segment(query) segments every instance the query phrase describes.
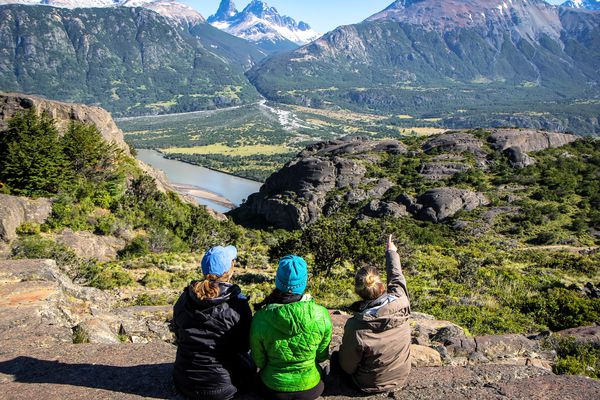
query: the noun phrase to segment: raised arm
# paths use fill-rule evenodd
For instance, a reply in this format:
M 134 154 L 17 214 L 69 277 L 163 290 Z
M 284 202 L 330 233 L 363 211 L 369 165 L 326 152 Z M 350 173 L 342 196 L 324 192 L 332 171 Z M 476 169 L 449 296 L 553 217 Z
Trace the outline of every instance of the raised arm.
M 392 235 L 389 235 L 386 248 L 386 261 L 387 283 L 387 287 L 388 293 L 398 296 L 404 296 L 409 297 L 407 287 L 406 280 L 402 272 L 400 258 L 397 252 L 397 248 L 392 239 Z

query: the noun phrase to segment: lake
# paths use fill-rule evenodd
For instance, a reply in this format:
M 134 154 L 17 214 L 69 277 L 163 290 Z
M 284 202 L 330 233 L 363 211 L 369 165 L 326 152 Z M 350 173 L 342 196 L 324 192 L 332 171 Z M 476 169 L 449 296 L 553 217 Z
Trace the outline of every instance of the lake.
M 170 181 L 178 190 L 191 195 L 201 204 L 219 212 L 226 212 L 239 205 L 251 194 L 259 191 L 262 183 L 242 178 L 175 160 L 166 159 L 158 151 L 145 149 L 137 149 L 137 159 L 165 173 Z

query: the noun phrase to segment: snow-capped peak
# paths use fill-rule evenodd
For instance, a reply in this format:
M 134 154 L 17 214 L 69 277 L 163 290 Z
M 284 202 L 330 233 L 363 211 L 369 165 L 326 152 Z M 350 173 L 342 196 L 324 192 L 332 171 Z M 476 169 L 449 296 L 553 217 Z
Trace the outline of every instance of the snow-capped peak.
M 210 17 L 207 21 L 214 26 L 236 36 L 258 43 L 265 40 L 270 42 L 285 41 L 290 41 L 300 45 L 305 44 L 321 36 L 306 23 L 302 21 L 297 23 L 293 18 L 280 15 L 275 7 L 270 7 L 266 2 L 258 0 L 251 1 L 241 12 L 237 11 L 234 3 L 230 0 L 222 0 L 217 13 Z
M 192 25 L 205 21 L 203 16 L 199 12 L 184 4 L 173 0 L 0 0 L 0 5 L 7 4 L 18 4 L 35 5 L 50 6 L 62 8 L 84 8 L 125 7 L 142 7 L 150 9 L 164 16 L 183 24 Z
M 560 6 L 567 7 L 584 9 L 593 10 L 600 10 L 600 1 L 596 0 L 571 0 L 566 2 L 562 4 Z

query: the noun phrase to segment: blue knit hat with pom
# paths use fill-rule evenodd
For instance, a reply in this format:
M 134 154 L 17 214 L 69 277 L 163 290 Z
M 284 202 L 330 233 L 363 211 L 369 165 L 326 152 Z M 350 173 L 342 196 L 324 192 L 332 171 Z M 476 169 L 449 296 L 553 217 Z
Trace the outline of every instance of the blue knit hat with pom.
M 307 283 L 307 265 L 305 260 L 299 256 L 289 255 L 282 258 L 279 263 L 276 275 L 276 288 L 285 293 L 290 293 L 300 295 L 304 293 Z

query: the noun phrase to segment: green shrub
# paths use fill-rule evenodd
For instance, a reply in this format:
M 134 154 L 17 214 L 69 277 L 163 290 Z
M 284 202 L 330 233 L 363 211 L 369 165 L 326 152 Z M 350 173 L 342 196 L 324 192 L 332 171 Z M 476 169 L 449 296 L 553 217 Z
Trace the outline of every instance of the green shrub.
M 128 286 L 135 282 L 132 276 L 120 266 L 114 263 L 102 263 L 96 264 L 90 263 L 81 267 L 78 276 L 79 279 L 84 281 L 86 285 L 100 289 L 105 290 Z
M 579 375 L 583 375 L 598 379 L 600 379 L 600 348 L 597 344 L 589 343 L 579 342 L 573 337 L 552 336 L 545 341 L 545 347 L 555 350 L 557 354 L 557 359 L 553 368 L 553 372 L 557 374 Z
M 20 238 L 13 246 L 11 258 L 20 259 L 52 259 L 56 261 L 59 266 L 75 265 L 79 263 L 79 260 L 75 253 L 69 248 L 63 245 L 57 243 L 50 239 L 48 239 L 36 234 Z
M 150 253 L 149 244 L 144 236 L 137 236 L 130 242 L 124 248 L 118 252 L 118 257 L 121 259 L 130 259 L 144 256 Z
M 148 271 L 142 279 L 140 283 L 146 287 L 152 289 L 161 288 L 165 288 L 170 286 L 170 274 L 162 271 Z
M 18 235 L 36 235 L 40 233 L 41 231 L 40 225 L 36 223 L 30 222 L 29 223 L 25 223 L 19 226 L 16 231 Z

